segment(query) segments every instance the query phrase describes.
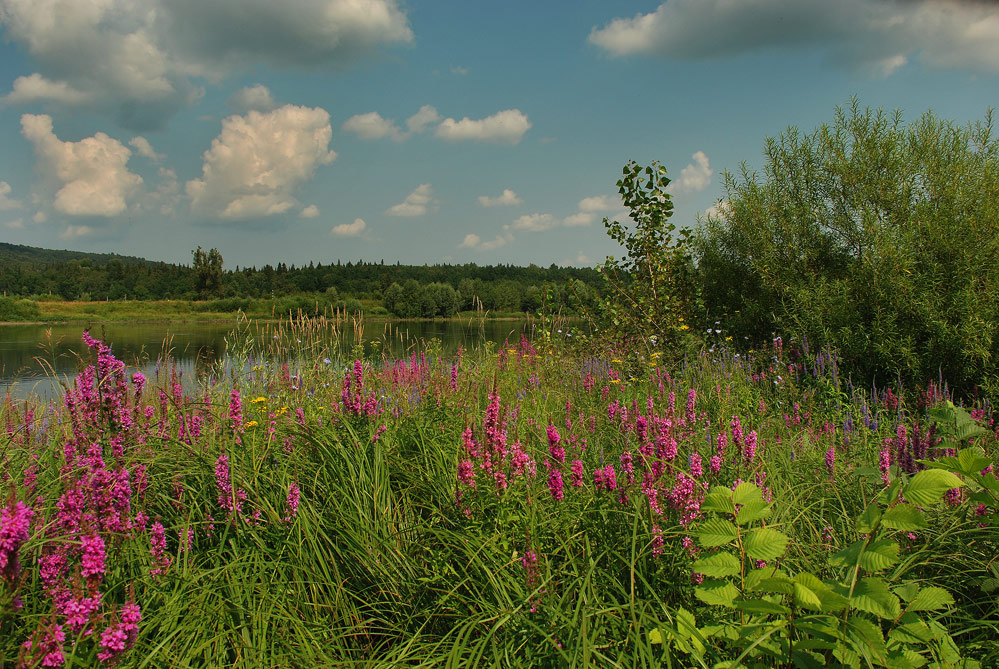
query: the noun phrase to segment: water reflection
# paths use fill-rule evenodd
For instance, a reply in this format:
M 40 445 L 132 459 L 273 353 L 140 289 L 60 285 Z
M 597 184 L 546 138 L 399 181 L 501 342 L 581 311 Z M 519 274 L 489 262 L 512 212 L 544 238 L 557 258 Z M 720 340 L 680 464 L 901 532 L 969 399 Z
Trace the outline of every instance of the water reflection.
M 35 394 L 46 400 L 58 394 L 62 384 L 71 383 L 76 374 L 91 361 L 91 352 L 80 339 L 84 329 L 111 345 L 115 356 L 124 361 L 131 370 L 140 370 L 152 380 L 174 373 L 189 389 L 223 367 L 229 367 L 227 374 L 241 371 L 231 369 L 231 353 L 252 340 L 256 350 L 268 349 L 276 356 L 293 357 L 303 344 L 295 340 L 296 334 L 274 324 L 247 324 L 225 323 L 157 323 L 133 324 L 112 322 L 104 324 L 16 325 L 0 326 L 0 397 L 8 395 L 19 400 Z M 334 359 L 345 359 L 360 339 L 367 353 L 392 358 L 406 357 L 432 339 L 439 340 L 442 353 L 447 356 L 455 354 L 459 347 L 472 348 L 491 342 L 518 341 L 522 333 L 531 335 L 535 323 L 529 321 L 475 321 L 364 323 L 362 328 L 350 323 L 324 331 L 309 331 L 312 344 L 320 342 L 324 355 Z M 170 360 L 170 369 L 164 367 L 164 360 Z M 245 362 L 249 365 L 257 362 L 251 358 Z

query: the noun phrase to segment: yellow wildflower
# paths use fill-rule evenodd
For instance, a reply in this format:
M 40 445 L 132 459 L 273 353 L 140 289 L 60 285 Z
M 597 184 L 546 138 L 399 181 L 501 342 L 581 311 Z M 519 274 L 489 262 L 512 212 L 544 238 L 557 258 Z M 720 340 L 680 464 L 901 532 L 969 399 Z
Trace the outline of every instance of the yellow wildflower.
M 266 402 L 268 398 L 261 396 L 252 400 L 251 403 L 255 404 L 257 403 Z
M 257 421 L 252 420 L 245 423 L 245 427 L 253 427 L 258 425 Z

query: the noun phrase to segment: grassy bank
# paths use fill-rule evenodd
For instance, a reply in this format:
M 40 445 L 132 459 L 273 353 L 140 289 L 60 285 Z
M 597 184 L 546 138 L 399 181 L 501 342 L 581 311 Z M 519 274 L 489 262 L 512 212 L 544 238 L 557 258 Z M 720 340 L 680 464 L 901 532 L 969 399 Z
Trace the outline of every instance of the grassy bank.
M 901 399 L 897 389 L 858 390 L 838 375 L 835 357 L 825 353 L 793 359 L 778 349 L 754 360 L 715 350 L 671 371 L 660 367 L 658 355 L 568 348 L 560 339 L 513 342 L 444 360 L 433 353 L 390 362 L 330 358 L 309 348 L 313 332 L 289 332 L 299 359 L 260 363 L 245 375 L 225 372 L 216 384 L 186 396 L 167 364 L 156 379 L 135 377 L 94 341 L 94 363 L 59 405 L 3 404 L 2 456 L 11 487 L 0 535 L 0 664 L 91 666 L 478 666 L 971 666 L 961 656 L 996 666 L 999 611 L 989 585 L 997 549 L 994 499 L 988 494 L 997 448 L 993 417 L 984 402 L 951 434 L 945 389 L 934 387 Z M 970 437 L 981 450 L 960 478 L 922 465 L 968 445 Z
M 0 323 L 37 323 L 112 321 L 143 322 L 174 321 L 229 322 L 240 312 L 249 318 L 257 320 L 280 319 L 295 315 L 300 310 L 310 314 L 315 314 L 316 305 L 286 300 L 231 299 L 203 301 L 178 300 L 136 301 L 98 301 L 94 302 L 34 300 L 15 300 L 6 298 L 10 305 L 0 305 Z M 361 313 L 368 321 L 395 320 L 376 300 L 361 300 L 358 312 L 340 310 L 343 315 Z M 452 320 L 467 320 L 472 317 L 490 320 L 523 319 L 528 315 L 521 312 L 459 312 Z M 335 317 L 337 310 L 319 307 L 319 312 Z

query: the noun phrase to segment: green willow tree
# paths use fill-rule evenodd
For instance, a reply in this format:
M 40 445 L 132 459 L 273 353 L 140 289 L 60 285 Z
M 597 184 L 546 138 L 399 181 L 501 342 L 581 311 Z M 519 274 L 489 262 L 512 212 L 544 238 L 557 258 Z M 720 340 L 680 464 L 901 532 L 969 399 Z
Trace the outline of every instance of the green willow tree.
M 629 211 L 630 224 L 602 219 L 608 235 L 624 247 L 625 255 L 621 260 L 609 255 L 599 269 L 606 280 L 607 290 L 601 306 L 605 324 L 611 335 L 619 341 L 627 340 L 660 346 L 672 356 L 680 356 L 686 348 L 697 296 L 689 244 L 691 232 L 686 227 L 678 231 L 670 219 L 673 213 L 673 203 L 667 190 L 670 180 L 666 175 L 666 168 L 655 162 L 645 168 L 631 160 L 623 169 L 623 177 L 617 183 L 622 202 Z
M 852 372 L 867 381 L 924 383 L 941 375 L 964 391 L 995 382 L 999 367 L 999 147 L 992 135 L 991 111 L 981 122 L 963 127 L 927 113 L 914 123 L 905 124 L 901 115 L 861 109 L 855 100 L 848 109 L 837 109 L 833 123 L 806 134 L 793 127 L 766 142 L 764 167 L 758 174 L 743 166 L 739 174 L 725 173 L 726 197 L 718 217 L 709 217 L 694 243 L 705 304 L 725 328 L 760 341 L 777 334 L 808 337 L 813 346 L 831 345 L 840 351 Z

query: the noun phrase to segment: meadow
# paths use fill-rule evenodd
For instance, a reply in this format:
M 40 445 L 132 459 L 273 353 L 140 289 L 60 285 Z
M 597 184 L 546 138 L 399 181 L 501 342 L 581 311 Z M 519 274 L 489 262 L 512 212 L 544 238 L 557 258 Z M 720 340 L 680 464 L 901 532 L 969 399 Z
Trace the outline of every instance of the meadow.
M 185 394 L 168 359 L 153 379 L 129 370 L 106 345 L 84 334 L 92 358 L 58 401 L 3 403 L 0 447 L 6 491 L 0 518 L 0 666 L 669 666 L 673 667 L 994 666 L 997 659 L 996 431 L 991 405 L 983 399 L 957 408 L 942 381 L 920 389 L 856 388 L 839 373 L 835 354 L 777 340 L 770 349 L 739 356 L 719 341 L 670 371 L 655 349 L 604 349 L 557 332 L 444 358 L 433 340 L 406 359 L 334 355 L 311 328 L 303 327 L 283 342 L 231 341 L 232 353 L 266 361 Z

